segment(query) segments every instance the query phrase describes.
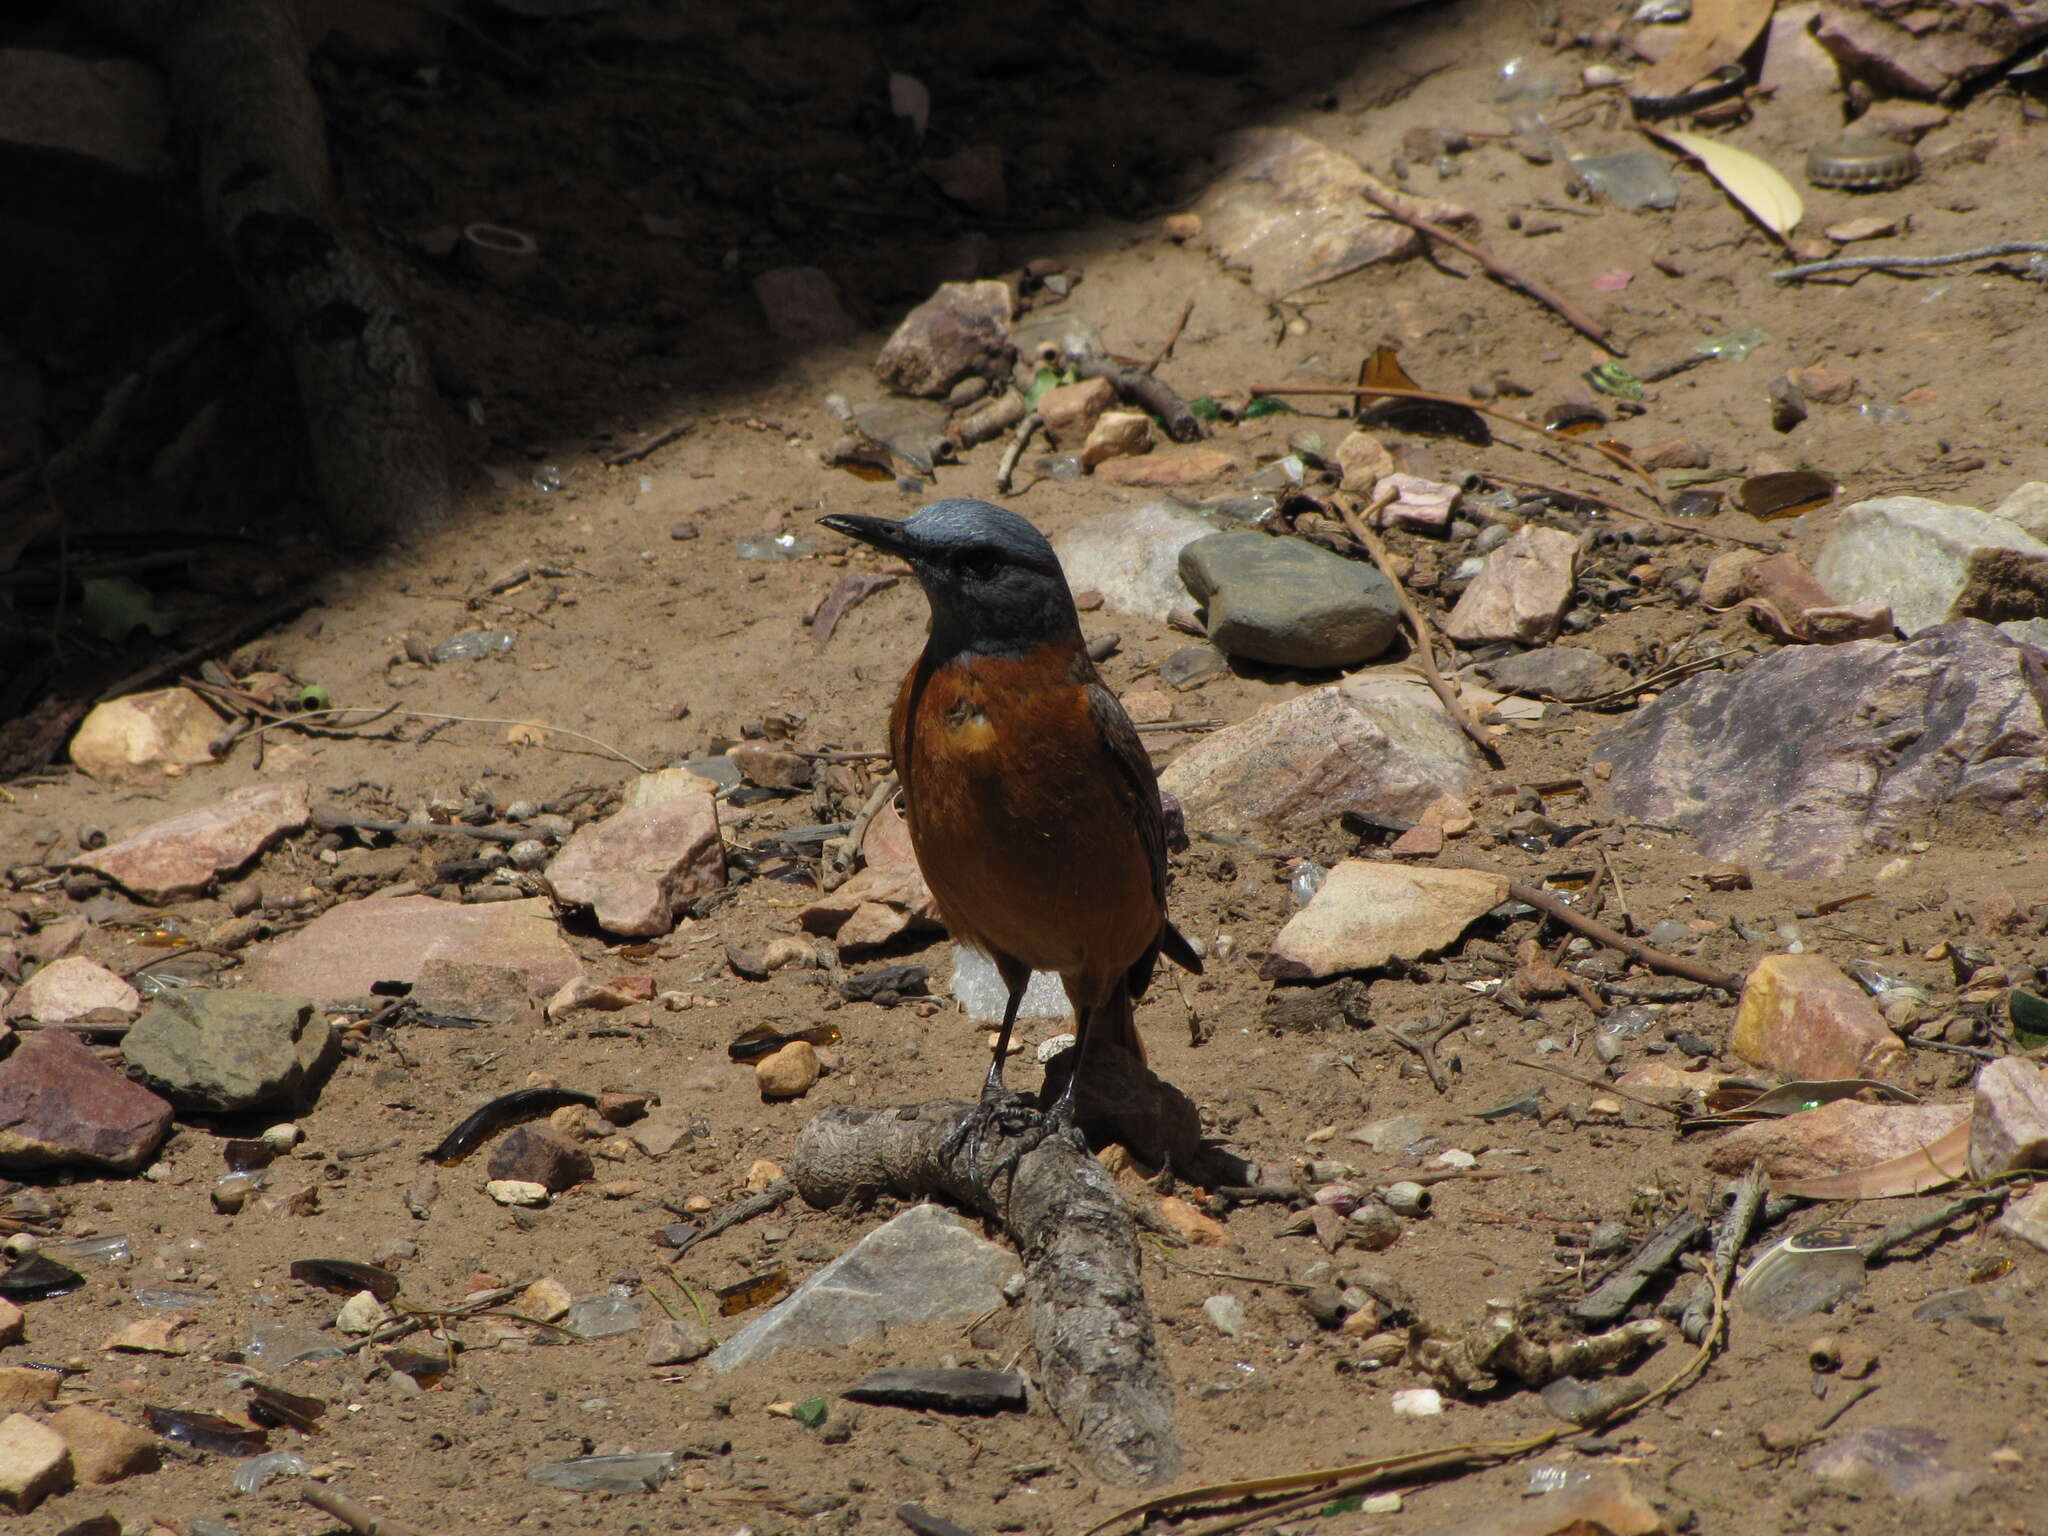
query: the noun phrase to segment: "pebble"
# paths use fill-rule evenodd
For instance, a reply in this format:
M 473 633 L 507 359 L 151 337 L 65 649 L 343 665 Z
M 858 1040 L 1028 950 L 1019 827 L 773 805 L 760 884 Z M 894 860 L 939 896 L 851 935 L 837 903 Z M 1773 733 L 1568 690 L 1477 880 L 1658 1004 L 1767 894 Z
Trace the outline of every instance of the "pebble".
M 819 1079 L 822 1069 L 816 1049 L 807 1041 L 799 1040 L 790 1043 L 757 1063 L 755 1073 L 760 1094 L 764 1100 L 797 1098 L 803 1096 Z
M 1444 1408 L 1442 1396 L 1437 1390 L 1430 1388 L 1418 1388 L 1399 1391 L 1392 1395 L 1391 1408 L 1396 1417 L 1417 1418 L 1441 1415 Z
M 523 1180 L 493 1179 L 486 1183 L 485 1192 L 493 1200 L 502 1205 L 516 1207 L 544 1207 L 549 1202 L 549 1192 L 544 1185 Z
M 1203 1312 L 1211 1324 L 1224 1336 L 1234 1338 L 1242 1336 L 1247 1320 L 1245 1307 L 1241 1299 L 1225 1292 L 1208 1297 L 1203 1304 Z
M 373 1332 L 387 1320 L 388 1314 L 383 1304 L 372 1292 L 365 1290 L 350 1297 L 339 1310 L 335 1319 L 335 1326 L 339 1332 L 353 1336 L 366 1335 Z

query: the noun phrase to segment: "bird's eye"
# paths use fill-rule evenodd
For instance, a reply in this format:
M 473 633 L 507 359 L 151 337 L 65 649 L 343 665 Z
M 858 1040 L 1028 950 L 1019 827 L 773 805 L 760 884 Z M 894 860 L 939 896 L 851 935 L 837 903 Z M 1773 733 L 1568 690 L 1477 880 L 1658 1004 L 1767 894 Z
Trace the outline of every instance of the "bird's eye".
M 1001 569 L 1001 559 L 995 551 L 988 549 L 969 550 L 962 558 L 960 567 L 964 575 L 977 582 L 993 580 Z

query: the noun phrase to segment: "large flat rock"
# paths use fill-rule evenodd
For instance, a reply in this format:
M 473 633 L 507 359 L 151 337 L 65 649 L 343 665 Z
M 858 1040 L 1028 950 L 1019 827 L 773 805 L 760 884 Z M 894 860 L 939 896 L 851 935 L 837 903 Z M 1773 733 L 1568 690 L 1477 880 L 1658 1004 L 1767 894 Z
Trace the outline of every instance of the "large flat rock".
M 1609 796 L 1623 815 L 1692 832 L 1706 858 L 1752 864 L 1796 876 L 1831 875 L 1862 855 L 1892 850 L 1943 825 L 1969 823 L 2033 834 L 2048 808 L 2048 675 L 2040 655 L 1982 622 L 1960 619 L 1899 643 L 1876 640 L 1783 650 L 1734 673 L 1705 673 L 1679 685 L 1593 744 L 1593 757 L 1612 761 Z
M 499 966 L 518 973 L 537 998 L 549 996 L 582 971 L 578 961 L 558 931 L 551 905 L 543 898 L 465 905 L 417 895 L 356 901 L 332 908 L 306 927 L 249 956 L 243 972 L 247 987 L 324 1002 L 367 996 L 379 981 L 417 982 L 429 960 L 451 960 Z
M 217 803 L 161 821 L 115 843 L 71 860 L 71 866 L 99 872 L 139 900 L 157 904 L 201 895 L 216 877 L 236 871 L 279 839 L 302 828 L 309 818 L 309 788 L 304 780 L 285 780 L 237 788 Z

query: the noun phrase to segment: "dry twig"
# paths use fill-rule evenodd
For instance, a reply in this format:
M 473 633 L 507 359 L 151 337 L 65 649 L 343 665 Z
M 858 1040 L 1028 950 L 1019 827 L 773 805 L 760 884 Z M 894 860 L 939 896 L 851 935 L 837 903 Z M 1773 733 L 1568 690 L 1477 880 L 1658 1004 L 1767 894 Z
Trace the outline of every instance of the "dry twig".
M 334 1517 L 359 1536 L 416 1536 L 411 1528 L 373 1510 L 339 1489 L 308 1481 L 300 1484 L 299 1493 L 303 1502 Z
M 1597 324 L 1555 290 L 1514 270 L 1478 245 L 1429 220 L 1404 209 L 1393 200 L 1368 186 L 1360 188 L 1362 195 L 1384 213 L 1429 238 L 1446 244 L 1475 260 L 1495 278 L 1533 298 L 1597 344 L 1617 356 L 1625 356 L 1627 351 L 1612 339 L 1606 327 Z
M 1998 243 L 1946 254 L 1917 256 L 1895 255 L 1861 255 L 1828 259 L 1777 270 L 1769 274 L 1774 281 L 1788 281 L 1826 273 L 1856 270 L 1913 270 L 2021 254 L 2048 255 L 2048 241 L 2015 241 Z
M 1741 993 L 1743 978 L 1704 962 L 1675 956 L 1585 916 L 1551 894 L 1511 881 L 1507 887 L 1510 898 L 1530 905 L 1602 945 L 1617 950 L 1653 970 L 1691 980 L 1735 994 Z
M 1772 552 L 1779 548 L 1775 544 L 1719 532 L 1658 514 L 1633 510 L 1616 501 L 1593 492 L 1551 485 L 1547 483 L 1493 471 L 1481 471 L 1485 479 L 1554 496 L 1589 502 L 1617 515 L 1654 524 L 1680 533 Z
M 1472 719 L 1441 672 L 1434 656 L 1434 633 L 1393 568 L 1387 549 L 1366 521 L 1395 499 L 1393 491 L 1381 491 L 1374 497 L 1363 518 L 1340 499 L 1335 503 L 1346 527 L 1393 586 L 1402 611 L 1414 635 L 1412 651 L 1422 667 L 1428 683 L 1452 717 L 1493 766 L 1502 766 L 1501 754 L 1490 736 Z

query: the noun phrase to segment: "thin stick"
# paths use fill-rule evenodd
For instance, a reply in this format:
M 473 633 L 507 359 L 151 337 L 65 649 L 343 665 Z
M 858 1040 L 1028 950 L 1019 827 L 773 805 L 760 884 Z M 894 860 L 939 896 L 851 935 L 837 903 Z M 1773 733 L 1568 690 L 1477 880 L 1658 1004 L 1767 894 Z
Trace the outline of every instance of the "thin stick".
M 1178 317 L 1166 339 L 1150 360 L 1137 371 L 1148 375 L 1153 373 L 1171 354 L 1191 316 L 1195 301 L 1190 298 L 1185 301 Z
M 1702 1337 L 1708 1324 L 1712 1294 L 1725 1294 L 1742 1250 L 1755 1228 L 1769 1181 L 1758 1163 L 1734 1187 L 1734 1196 L 1714 1236 L 1710 1266 L 1710 1292 L 1697 1293 L 1685 1308 L 1680 1324 L 1681 1332 L 1690 1341 Z
M 1679 1107 L 1654 1101 L 1608 1082 L 1596 1079 L 1557 1065 L 1533 1059 L 1516 1057 L 1508 1059 L 1510 1064 L 1559 1076 L 1599 1092 L 1611 1094 L 1627 1099 L 1643 1107 L 1680 1118 L 1685 1117 L 1686 1111 Z
M 308 1481 L 300 1484 L 299 1495 L 303 1502 L 339 1520 L 358 1536 L 416 1536 L 412 1529 L 374 1511 L 341 1490 Z
M 1360 189 L 1363 196 L 1386 214 L 1426 236 L 1450 246 L 1481 264 L 1492 276 L 1543 304 L 1581 333 L 1616 356 L 1627 356 L 1625 349 L 1611 339 L 1608 329 L 1594 322 L 1568 300 L 1545 285 L 1514 270 L 1476 244 L 1427 219 L 1406 210 L 1368 185 Z
M 1615 896 L 1617 912 L 1624 930 L 1633 925 L 1621 880 L 1612 863 L 1609 853 L 1603 848 L 1601 852 L 1602 862 L 1607 874 Z M 1597 912 L 1588 915 L 1597 916 Z
M 1650 471 L 1624 450 L 1596 439 L 1572 437 L 1470 397 L 1433 391 L 1385 386 L 1343 385 L 1284 385 L 1267 387 L 1253 386 L 1248 392 L 1254 396 L 1330 396 L 1413 399 L 1464 407 L 1533 433 L 1558 444 L 1593 452 L 1641 478 L 1647 486 L 1655 483 Z
M 1859 1250 L 1866 1263 L 1875 1261 L 1921 1236 L 1941 1228 L 1981 1207 L 2004 1203 L 2011 1189 L 2001 1186 L 1974 1191 L 1959 1197 L 1930 1212 L 1894 1223 L 1860 1246 Z
M 1033 411 L 1019 423 L 1012 441 L 998 465 L 995 484 L 999 493 L 1009 494 L 1015 468 L 1031 438 L 1043 424 L 1043 418 L 1038 412 Z
M 2015 241 L 1998 243 L 1947 254 L 1918 256 L 1874 255 L 1843 257 L 1803 264 L 1771 272 L 1768 276 L 1777 281 L 1788 281 L 1825 273 L 1855 270 L 1913 270 L 2019 254 L 2048 254 L 2048 241 Z
M 1548 893 L 1511 881 L 1508 885 L 1509 898 L 1528 904 L 1600 944 L 1621 952 L 1649 968 L 1736 994 L 1742 991 L 1742 978 L 1706 963 L 1667 953 L 1581 914 Z
M 511 844 L 538 838 L 539 834 L 531 830 L 513 826 L 475 826 L 462 823 L 415 823 L 404 821 L 355 818 L 339 808 L 327 805 L 313 807 L 310 819 L 313 825 L 327 831 L 349 830 L 391 835 L 424 834 L 464 836 L 482 840 Z
M 837 848 L 826 857 L 820 883 L 821 889 L 828 892 L 843 884 L 850 873 L 869 825 L 882 808 L 894 795 L 898 787 L 898 775 L 893 768 L 877 781 Z
M 606 467 L 619 467 L 639 460 L 694 430 L 694 423 L 680 423 L 660 430 L 636 446 L 618 449 L 601 457 L 600 463 Z
M 1685 535 L 1701 537 L 1768 551 L 1775 551 L 1778 545 L 1720 532 L 1657 514 L 1637 511 L 1596 493 L 1551 485 L 1547 483 L 1488 470 L 1480 472 L 1485 479 L 1561 497 L 1589 502 L 1618 515 L 1654 524 Z
M 1434 654 L 1434 634 L 1428 622 L 1395 572 L 1388 551 L 1366 521 L 1340 499 L 1336 504 L 1346 527 L 1393 586 L 1401 610 L 1414 634 L 1413 653 L 1423 668 L 1427 682 L 1456 722 L 1494 767 L 1503 766 L 1499 750 L 1488 734 L 1472 719 L 1439 669 Z M 1368 517 L 1376 514 L 1393 500 L 1397 492 L 1388 489 L 1377 493 L 1365 512 Z
M 609 744 L 589 735 L 545 722 L 460 715 L 389 708 L 378 711 L 358 725 L 366 725 L 394 713 L 401 718 L 509 726 L 526 726 L 583 741 L 642 773 L 653 771 L 646 766 Z M 233 738 L 237 742 L 247 737 L 259 735 L 279 726 L 294 726 L 314 717 L 357 713 L 363 706 L 305 711 L 254 727 Z
M 777 1179 L 756 1193 L 731 1204 L 710 1218 L 701 1229 L 688 1235 L 670 1257 L 671 1266 L 697 1244 L 730 1228 L 781 1206 L 795 1190 L 789 1179 Z

